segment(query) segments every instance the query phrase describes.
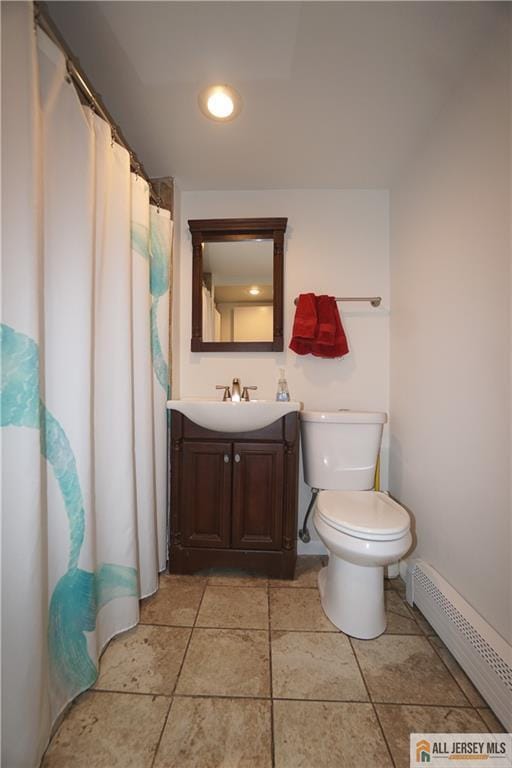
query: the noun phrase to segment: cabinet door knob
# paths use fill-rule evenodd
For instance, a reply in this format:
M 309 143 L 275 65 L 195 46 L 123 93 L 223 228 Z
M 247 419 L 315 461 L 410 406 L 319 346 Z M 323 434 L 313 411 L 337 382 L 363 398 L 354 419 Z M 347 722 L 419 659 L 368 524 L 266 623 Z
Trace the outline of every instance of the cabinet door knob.
M 240 454 L 236 453 L 234 458 L 236 463 L 239 463 L 241 460 Z
M 230 459 L 229 455 L 228 454 L 224 454 L 224 463 L 229 463 Z

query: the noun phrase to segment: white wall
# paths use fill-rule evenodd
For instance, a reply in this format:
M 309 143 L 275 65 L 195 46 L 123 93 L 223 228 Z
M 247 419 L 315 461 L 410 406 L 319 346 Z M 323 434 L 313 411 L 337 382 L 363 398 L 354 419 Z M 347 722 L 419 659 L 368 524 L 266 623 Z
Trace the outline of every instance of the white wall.
M 181 222 L 176 285 L 179 292 L 179 350 L 175 343 L 174 356 L 179 371 L 174 380 L 174 396 L 217 396 L 215 384 L 229 384 L 236 375 L 245 383 L 257 385 L 259 398 L 275 398 L 279 367 L 285 367 L 292 398 L 303 401 L 306 408 L 351 408 L 388 410 L 388 339 L 389 277 L 388 250 L 388 194 L 384 191 L 349 190 L 264 190 L 251 192 L 181 192 Z M 192 252 L 187 220 L 191 218 L 260 217 L 287 216 L 289 220 L 285 247 L 284 328 L 286 345 L 290 339 L 294 310 L 293 298 L 301 292 L 327 293 L 347 296 L 382 295 L 383 306 L 377 310 L 368 305 L 342 304 L 344 326 L 348 334 L 351 354 L 342 360 L 320 360 L 311 356 L 299 357 L 289 350 L 279 353 L 190 353 Z M 299 522 L 301 522 L 309 499 L 309 491 L 301 481 Z M 306 552 L 323 551 L 318 540 L 302 548 Z M 386 453 L 383 457 L 384 479 L 386 475 Z
M 416 521 L 417 554 L 430 563 L 506 638 L 511 639 L 510 437 L 510 87 L 507 36 L 498 39 L 489 40 L 489 49 L 473 62 L 472 69 L 431 130 L 430 137 L 391 194 L 391 416 L 390 491 L 410 509 Z

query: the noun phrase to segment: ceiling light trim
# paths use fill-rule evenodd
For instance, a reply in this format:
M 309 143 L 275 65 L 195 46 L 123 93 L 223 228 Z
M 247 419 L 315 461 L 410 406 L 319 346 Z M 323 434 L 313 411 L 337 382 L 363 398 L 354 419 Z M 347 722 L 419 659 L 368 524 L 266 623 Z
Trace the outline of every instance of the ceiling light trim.
M 242 108 L 242 100 L 238 92 L 231 86 L 227 84 L 209 85 L 201 91 L 198 98 L 199 107 L 204 116 L 215 122 L 224 123 L 231 122 L 239 115 Z M 229 98 L 232 102 L 233 108 L 229 114 L 216 114 L 211 111 L 212 104 L 216 101 L 216 97 L 221 97 L 223 96 Z M 218 103 L 222 103 L 223 99 L 217 99 Z

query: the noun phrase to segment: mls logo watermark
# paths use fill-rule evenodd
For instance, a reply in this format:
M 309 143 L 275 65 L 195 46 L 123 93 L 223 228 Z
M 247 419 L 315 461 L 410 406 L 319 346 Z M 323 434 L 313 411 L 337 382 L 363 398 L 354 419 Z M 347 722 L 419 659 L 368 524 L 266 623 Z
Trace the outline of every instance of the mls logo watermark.
M 410 737 L 410 768 L 453 768 L 475 766 L 479 765 L 488 768 L 512 768 L 512 734 L 460 733 L 412 733 Z

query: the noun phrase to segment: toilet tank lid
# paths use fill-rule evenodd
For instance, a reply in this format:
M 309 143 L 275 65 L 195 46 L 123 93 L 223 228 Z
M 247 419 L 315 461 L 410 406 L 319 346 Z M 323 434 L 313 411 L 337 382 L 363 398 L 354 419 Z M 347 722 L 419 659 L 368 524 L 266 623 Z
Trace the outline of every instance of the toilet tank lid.
M 357 411 L 343 409 L 335 411 L 313 411 L 305 410 L 300 412 L 300 417 L 301 421 L 311 422 L 365 424 L 383 424 L 387 422 L 387 414 L 383 412 Z

